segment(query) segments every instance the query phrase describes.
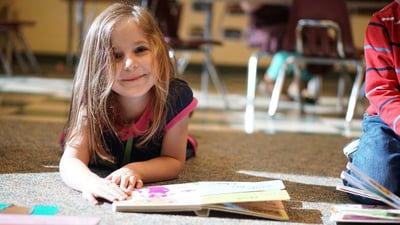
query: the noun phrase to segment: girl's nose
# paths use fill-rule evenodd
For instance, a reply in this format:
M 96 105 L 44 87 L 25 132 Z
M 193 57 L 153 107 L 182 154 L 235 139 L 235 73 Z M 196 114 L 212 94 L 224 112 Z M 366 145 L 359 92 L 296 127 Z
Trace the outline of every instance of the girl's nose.
M 138 67 L 137 62 L 134 58 L 135 57 L 129 56 L 128 56 L 125 61 L 124 68 L 124 69 L 128 71 L 132 71 L 134 70 Z

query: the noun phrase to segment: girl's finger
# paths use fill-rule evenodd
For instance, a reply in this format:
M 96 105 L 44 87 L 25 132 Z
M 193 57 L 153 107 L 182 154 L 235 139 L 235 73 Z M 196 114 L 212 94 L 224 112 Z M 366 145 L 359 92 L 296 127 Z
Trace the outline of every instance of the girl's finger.
M 120 184 L 122 180 L 121 176 L 112 176 L 111 178 L 111 182 L 112 182 L 118 185 L 119 184 Z
M 136 177 L 134 176 L 130 176 L 129 179 L 129 184 L 127 188 L 127 190 L 130 190 L 131 191 L 135 189 L 136 179 Z
M 92 194 L 83 192 L 82 194 L 84 198 L 88 200 L 91 204 L 95 205 L 99 203 L 95 196 Z
M 135 188 L 142 188 L 144 185 L 142 180 L 140 179 L 139 179 L 136 181 Z
M 120 178 L 120 185 L 119 183 L 120 188 L 124 190 L 128 187 L 130 182 L 129 183 L 129 178 L 130 176 L 125 175 L 121 177 Z

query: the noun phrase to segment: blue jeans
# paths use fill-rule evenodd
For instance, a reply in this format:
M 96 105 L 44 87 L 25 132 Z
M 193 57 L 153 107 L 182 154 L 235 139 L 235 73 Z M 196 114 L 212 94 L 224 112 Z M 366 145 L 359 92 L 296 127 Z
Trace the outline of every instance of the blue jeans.
M 371 115 L 364 114 L 363 123 L 363 134 L 361 135 L 358 149 L 351 155 L 350 159 L 354 165 L 377 182 L 396 194 L 396 195 L 400 195 L 400 137 L 384 122 L 381 119 L 378 115 Z M 369 204 L 377 204 L 376 201 L 353 195 L 350 195 L 350 198 L 360 203 Z

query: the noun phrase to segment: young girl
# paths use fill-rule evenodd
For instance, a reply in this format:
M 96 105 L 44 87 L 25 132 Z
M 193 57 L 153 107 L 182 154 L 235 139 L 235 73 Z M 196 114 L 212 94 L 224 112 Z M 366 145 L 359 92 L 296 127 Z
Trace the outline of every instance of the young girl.
M 110 6 L 97 17 L 90 28 L 84 43 L 79 64 L 75 76 L 69 116 L 63 136 L 63 153 L 60 163 L 60 174 L 64 182 L 72 188 L 82 192 L 84 198 L 96 204 L 99 198 L 109 201 L 122 200 L 127 198 L 131 190 L 142 187 L 144 182 L 152 182 L 176 178 L 184 167 L 185 159 L 194 155 L 195 142 L 188 141 L 188 125 L 189 115 L 194 109 L 197 103 L 189 86 L 183 81 L 175 78 L 175 68 L 168 55 L 169 49 L 153 17 L 142 7 L 117 3 Z M 103 179 L 91 171 L 89 166 L 93 164 L 111 165 L 115 170 Z

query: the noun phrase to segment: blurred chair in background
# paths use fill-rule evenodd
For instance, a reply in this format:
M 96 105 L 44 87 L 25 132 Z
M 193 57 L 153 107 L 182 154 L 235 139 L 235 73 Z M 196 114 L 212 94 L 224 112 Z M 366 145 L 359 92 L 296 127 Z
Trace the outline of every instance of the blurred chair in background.
M 283 49 L 284 40 L 287 33 L 288 19 L 289 21 L 290 6 L 286 5 L 273 5 L 262 3 L 243 1 L 240 4 L 245 13 L 249 14 L 249 23 L 246 32 L 246 39 L 248 46 L 257 49 L 250 57 L 248 61 L 247 100 L 247 104 L 253 104 L 256 92 L 257 80 L 258 64 L 261 59 L 270 58 L 277 52 Z M 271 90 L 273 87 L 272 83 Z
M 179 51 L 181 53 L 181 57 L 177 58 L 177 69 L 179 74 L 182 75 L 186 68 L 190 60 L 190 55 L 192 51 L 204 53 L 204 70 L 202 74 L 202 90 L 204 94 L 208 91 L 208 80 L 206 76 L 210 76 L 217 91 L 222 95 L 225 106 L 225 108 L 229 108 L 229 105 L 225 88 L 219 77 L 216 69 L 211 57 L 206 49 L 212 45 L 220 45 L 223 43 L 214 39 L 196 38 L 190 38 L 184 39 L 179 36 L 179 27 L 183 5 L 178 1 L 156 0 L 148 0 L 147 4 L 149 8 L 153 13 L 158 22 L 162 32 L 164 33 L 166 41 L 168 42 L 171 47 L 171 53 L 175 58 L 175 52 Z
M 249 22 L 248 26 L 246 30 L 246 40 L 249 47 L 256 48 L 260 50 L 265 52 L 274 53 L 282 49 L 284 37 L 286 34 L 290 10 L 290 6 L 286 5 L 273 5 L 261 3 L 254 2 L 242 1 L 240 5 L 244 12 L 249 15 Z
M 274 87 L 269 106 L 268 113 L 271 116 L 275 115 L 278 105 L 279 99 L 286 74 L 286 69 L 290 64 L 294 65 L 294 78 L 298 86 L 296 90 L 301 91 L 300 82 L 300 70 L 305 69 L 312 74 L 317 74 L 319 78 L 332 74 L 337 75 L 334 70 L 338 65 L 339 69 L 338 78 L 338 111 L 341 112 L 344 104 L 343 98 L 346 81 L 348 84 L 351 79 L 348 72 L 352 66 L 356 69 L 356 74 L 348 103 L 346 115 L 346 121 L 350 122 L 353 117 L 356 103 L 363 79 L 363 64 L 361 60 L 361 51 L 357 50 L 354 45 L 348 10 L 344 0 L 293 0 L 292 5 L 286 39 L 284 49 L 290 52 L 295 52 L 299 55 L 288 57 L 282 69 Z M 303 113 L 303 99 L 298 98 L 301 111 Z
M 0 34 L 3 39 L 3 44 L 2 49 L 5 50 L 1 54 L 0 58 L 2 62 L 3 68 L 7 75 L 13 75 L 12 64 L 12 58 L 15 57 L 20 68 L 23 73 L 33 72 L 37 73 L 41 72 L 40 67 L 23 34 L 22 30 L 24 26 L 32 26 L 36 23 L 32 21 L 9 20 L 9 21 L 3 20 L 5 21 L 0 20 Z
M 27 26 L 31 26 L 35 25 L 35 22 L 30 20 L 23 20 L 9 19 L 9 6 L 7 5 L 3 5 L 0 11 L 0 36 L 1 40 L 0 55 L 0 60 L 5 74 L 9 76 L 13 75 L 12 61 L 15 58 L 22 72 L 25 73 L 33 72 L 37 73 L 41 72 L 40 67 L 23 34 L 23 28 Z

